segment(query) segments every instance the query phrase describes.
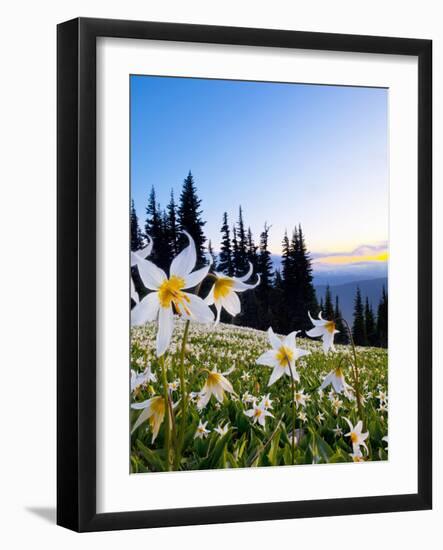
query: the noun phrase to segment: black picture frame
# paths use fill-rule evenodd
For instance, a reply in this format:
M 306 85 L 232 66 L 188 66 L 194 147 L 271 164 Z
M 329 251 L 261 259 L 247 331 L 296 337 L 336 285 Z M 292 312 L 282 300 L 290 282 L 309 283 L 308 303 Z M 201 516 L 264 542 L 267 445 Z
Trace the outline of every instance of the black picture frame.
M 334 34 L 151 22 L 80 18 L 58 24 L 57 35 L 57 109 L 58 253 L 57 328 L 57 524 L 78 532 L 247 521 L 431 509 L 432 505 L 432 170 L 432 44 L 431 40 Z M 98 514 L 96 510 L 96 221 L 96 41 L 97 37 L 108 37 L 256 46 L 368 53 L 409 55 L 418 57 L 418 358 L 418 490 L 415 494 L 236 505 Z

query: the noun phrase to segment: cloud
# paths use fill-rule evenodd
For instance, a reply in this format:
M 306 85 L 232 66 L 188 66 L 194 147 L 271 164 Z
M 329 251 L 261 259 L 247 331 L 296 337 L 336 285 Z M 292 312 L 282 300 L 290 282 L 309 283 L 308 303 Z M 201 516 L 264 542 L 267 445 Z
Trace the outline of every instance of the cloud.
M 313 253 L 312 256 L 314 267 L 325 266 L 333 266 L 368 263 L 383 263 L 387 262 L 389 258 L 389 254 L 386 242 L 371 245 L 367 244 L 363 244 L 351 251 L 346 251 L 334 253 Z

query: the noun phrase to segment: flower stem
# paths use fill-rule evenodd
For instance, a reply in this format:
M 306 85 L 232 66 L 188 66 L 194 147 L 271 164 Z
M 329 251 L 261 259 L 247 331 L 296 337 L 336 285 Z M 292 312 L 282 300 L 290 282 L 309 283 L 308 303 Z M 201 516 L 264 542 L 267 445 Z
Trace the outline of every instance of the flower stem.
M 189 331 L 190 322 L 188 319 L 185 324 L 180 355 L 180 368 L 179 375 L 182 398 L 181 405 L 181 418 L 179 435 L 178 440 L 178 446 L 175 460 L 174 469 L 178 469 L 179 467 L 181 457 L 184 441 L 184 437 L 186 426 L 186 422 L 188 399 L 185 376 L 184 362 L 186 347 Z
M 291 447 L 291 451 L 292 465 L 296 464 L 295 463 L 295 397 L 294 399 L 295 393 L 295 382 L 291 366 L 288 360 L 288 366 L 291 378 L 291 391 L 292 395 L 291 400 L 292 422 L 292 428 Z
M 169 400 L 169 396 L 167 376 L 164 356 L 163 354 L 160 358 L 161 369 L 162 373 L 162 378 L 164 390 L 165 414 L 165 439 L 166 461 L 166 471 L 170 471 L 170 421 Z
M 351 345 L 353 352 L 354 360 L 352 372 L 353 372 L 354 383 L 356 395 L 359 418 L 363 421 L 362 409 L 361 398 L 359 377 L 359 373 L 355 343 L 352 334 L 352 332 L 348 323 L 345 319 L 341 318 L 346 327 L 349 335 Z

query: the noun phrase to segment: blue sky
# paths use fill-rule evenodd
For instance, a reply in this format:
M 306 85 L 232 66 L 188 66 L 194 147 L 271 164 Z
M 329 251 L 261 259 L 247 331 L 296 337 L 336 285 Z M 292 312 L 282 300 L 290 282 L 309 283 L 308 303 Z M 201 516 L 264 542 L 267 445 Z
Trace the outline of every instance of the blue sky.
M 144 219 L 148 192 L 154 184 L 160 204 L 165 207 L 172 187 L 178 199 L 183 180 L 190 169 L 194 175 L 206 221 L 205 232 L 218 250 L 222 214 L 226 210 L 232 223 L 237 219 L 239 204 L 243 207 L 245 221 L 257 237 L 265 221 L 271 225 L 270 246 L 273 253 L 279 254 L 283 232 L 301 222 L 319 270 L 324 265 L 342 266 L 354 261 L 365 263 L 384 261 L 388 237 L 388 91 L 384 89 L 141 76 L 131 76 L 131 176 L 132 194 L 140 221 Z M 368 247 L 377 252 L 368 254 Z

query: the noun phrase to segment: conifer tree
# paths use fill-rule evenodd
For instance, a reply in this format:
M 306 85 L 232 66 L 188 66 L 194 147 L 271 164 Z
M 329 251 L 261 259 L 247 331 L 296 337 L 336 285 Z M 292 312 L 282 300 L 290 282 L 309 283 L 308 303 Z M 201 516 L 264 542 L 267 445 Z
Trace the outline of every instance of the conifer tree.
M 146 209 L 145 236 L 153 239 L 153 248 L 150 260 L 160 267 L 164 269 L 168 267 L 164 262 L 166 254 L 164 252 L 163 247 L 165 243 L 164 225 L 159 203 L 157 205 L 155 189 L 152 185 Z
M 131 223 L 131 250 L 134 251 L 138 250 L 142 248 L 144 244 L 142 233 L 140 229 L 138 219 L 135 208 L 134 201 L 135 200 L 131 200 L 130 225 Z
M 206 238 L 203 231 L 203 228 L 206 222 L 202 219 L 201 201 L 198 197 L 196 187 L 192 173 L 189 171 L 188 175 L 184 180 L 177 212 L 177 218 L 180 231 L 186 230 L 194 240 L 197 254 L 197 266 L 203 265 L 205 261 L 205 246 Z M 181 234 L 179 242 L 179 248 L 183 248 L 187 243 L 187 239 Z
M 222 272 L 229 276 L 235 275 L 234 274 L 231 241 L 227 212 L 224 212 L 223 217 L 223 221 L 221 231 L 222 236 L 219 256 L 218 269 Z
M 368 297 L 366 297 L 365 306 L 365 326 L 367 342 L 368 346 L 373 346 L 377 345 L 377 339 L 375 319 L 373 311 L 369 301 Z
M 179 251 L 178 247 L 179 233 L 178 225 L 177 220 L 177 208 L 175 203 L 174 194 L 173 190 L 171 188 L 170 200 L 167 206 L 167 225 L 166 223 L 168 243 L 173 256 L 177 255 Z
M 260 284 L 257 288 L 257 294 L 259 305 L 257 319 L 257 328 L 264 329 L 268 328 L 271 324 L 272 318 L 270 298 L 273 279 L 273 266 L 271 258 L 271 254 L 268 248 L 269 233 L 270 227 L 266 222 L 264 228 L 260 236 L 260 240 L 258 260 L 257 273 L 260 274 L 261 280 Z
M 347 344 L 349 340 L 347 327 L 343 321 L 342 313 L 340 308 L 338 295 L 336 295 L 335 300 L 334 317 L 336 326 L 336 330 L 339 330 L 338 334 L 336 334 L 335 339 L 336 342 L 342 344 Z
M 366 328 L 365 323 L 364 310 L 360 288 L 357 286 L 356 294 L 354 302 L 354 317 L 352 330 L 352 334 L 354 341 L 355 345 L 363 346 L 367 345 Z
M 239 275 L 243 275 L 247 271 L 248 267 L 248 261 L 247 257 L 248 253 L 248 246 L 247 237 L 244 225 L 242 208 L 240 205 L 239 210 L 239 216 L 236 230 L 238 245 L 237 255 L 236 270 Z
M 247 259 L 252 265 L 255 273 L 257 267 L 258 256 L 257 251 L 258 247 L 255 245 L 252 232 L 250 227 L 248 227 L 247 236 Z
M 376 329 L 377 335 L 377 342 L 380 347 L 387 348 L 388 344 L 388 296 L 385 288 L 383 285 L 382 296 L 378 307 L 377 314 L 377 325 Z
M 240 258 L 238 241 L 237 236 L 237 230 L 235 224 L 232 228 L 232 235 L 233 233 L 232 242 L 232 253 L 233 267 L 234 275 L 238 275 L 242 274 L 241 271 L 241 262 Z
M 323 316 L 324 318 L 329 320 L 333 320 L 335 316 L 334 313 L 334 307 L 332 302 L 332 298 L 329 283 L 326 287 L 325 295 L 325 299 L 323 312 Z
M 294 275 L 296 283 L 296 299 L 294 315 L 293 317 L 295 325 L 290 329 L 294 330 L 294 328 L 304 330 L 311 328 L 311 324 L 307 313 L 315 314 L 318 310 L 318 306 L 313 281 L 311 261 L 301 226 L 300 224 L 294 232 L 293 243 L 291 253 L 294 259 Z

